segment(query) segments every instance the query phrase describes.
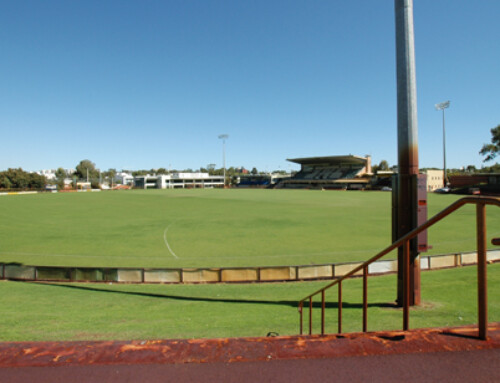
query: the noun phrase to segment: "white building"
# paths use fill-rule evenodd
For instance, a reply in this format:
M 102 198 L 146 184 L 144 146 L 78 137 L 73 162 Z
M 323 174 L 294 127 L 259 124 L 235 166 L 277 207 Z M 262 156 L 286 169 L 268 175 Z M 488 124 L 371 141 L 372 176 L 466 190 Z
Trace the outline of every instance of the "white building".
M 56 170 L 54 169 L 45 169 L 35 172 L 36 173 L 43 176 L 48 180 L 51 181 L 56 179 Z M 63 169 L 68 176 L 72 175 L 77 170 L 73 169 Z
M 117 173 L 114 178 L 115 182 L 120 184 L 127 185 L 133 185 L 134 183 L 134 178 L 131 174 L 124 172 L 119 172 L 121 173 Z
M 152 188 L 160 189 L 181 188 L 204 188 L 223 187 L 224 183 L 224 176 L 211 176 L 207 173 L 197 172 L 199 173 L 174 173 L 167 175 L 146 175 L 134 177 L 134 187 L 141 188 L 147 189 Z
M 55 180 L 56 176 L 55 175 L 55 170 L 51 169 L 45 169 L 35 172 L 35 173 L 40 175 L 45 176 L 46 179 L 50 181 Z

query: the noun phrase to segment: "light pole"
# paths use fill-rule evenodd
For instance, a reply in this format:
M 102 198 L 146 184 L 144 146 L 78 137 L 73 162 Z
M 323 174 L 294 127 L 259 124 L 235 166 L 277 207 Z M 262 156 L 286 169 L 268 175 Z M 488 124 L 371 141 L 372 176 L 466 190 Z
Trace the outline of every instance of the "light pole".
M 223 187 L 225 188 L 226 184 L 226 172 L 225 153 L 225 140 L 230 136 L 227 134 L 222 134 L 217 137 L 220 139 L 222 139 L 223 143 L 223 177 L 224 183 Z
M 448 186 L 448 182 L 446 166 L 446 155 L 445 134 L 445 109 L 449 107 L 450 105 L 450 101 L 446 101 L 446 102 L 439 103 L 435 105 L 436 110 L 442 110 L 443 130 L 443 159 L 444 181 L 444 187 Z
M 417 100 L 413 16 L 413 0 L 395 0 L 396 54 L 397 104 L 398 169 L 398 176 L 395 188 L 393 192 L 396 210 L 393 215 L 393 229 L 394 241 L 402 237 L 417 227 L 418 217 L 418 176 L 419 172 L 418 151 Z M 398 288 L 397 301 L 404 309 L 406 319 L 409 305 L 419 305 L 421 300 L 420 283 L 420 271 L 417 242 L 413 241 L 408 252 L 401 247 L 398 251 L 398 271 L 397 284 Z M 407 329 L 407 323 L 403 327 Z

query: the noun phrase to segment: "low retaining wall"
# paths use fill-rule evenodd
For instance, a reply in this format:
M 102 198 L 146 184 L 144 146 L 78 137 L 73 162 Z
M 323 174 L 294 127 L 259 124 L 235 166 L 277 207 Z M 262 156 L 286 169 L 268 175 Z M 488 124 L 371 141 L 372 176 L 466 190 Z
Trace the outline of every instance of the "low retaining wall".
M 12 263 L 0 263 L 0 278 L 6 280 L 41 281 L 85 282 L 154 283 L 207 283 L 295 281 L 332 279 L 341 277 L 362 263 L 356 262 L 354 263 L 345 263 L 318 265 L 259 267 L 225 268 L 182 268 L 176 269 L 166 268 L 162 269 L 142 268 L 115 268 L 30 266 Z M 421 270 L 430 270 L 471 265 L 477 263 L 477 252 L 472 252 L 419 257 Z M 372 275 L 392 273 L 397 271 L 397 260 L 382 260 L 372 263 L 368 268 L 368 274 Z M 491 250 L 487 252 L 487 262 L 495 262 L 500 261 L 500 250 Z M 361 271 L 355 275 L 362 275 Z

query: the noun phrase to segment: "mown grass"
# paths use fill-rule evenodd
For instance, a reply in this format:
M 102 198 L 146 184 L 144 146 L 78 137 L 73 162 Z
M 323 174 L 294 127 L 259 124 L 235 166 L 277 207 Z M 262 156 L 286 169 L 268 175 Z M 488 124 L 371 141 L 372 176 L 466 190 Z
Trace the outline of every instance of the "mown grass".
M 297 301 L 327 283 L 321 282 L 254 284 L 183 285 L 70 284 L 12 282 L 3 280 L 0 284 L 2 315 L 0 341 L 83 340 L 106 339 L 124 340 L 139 339 L 264 336 L 271 331 L 284 335 L 298 334 Z M 472 324 L 477 322 L 476 291 L 476 267 L 462 268 L 427 272 L 422 273 L 422 307 L 411 308 L 410 327 L 415 328 Z M 368 330 L 401 330 L 402 322 L 402 311 L 392 306 L 396 291 L 395 275 L 369 278 Z M 344 282 L 344 318 L 343 325 L 344 331 L 361 331 L 362 280 L 358 278 Z M 500 264 L 488 265 L 489 321 L 500 321 Z M 336 289 L 327 293 L 327 332 L 336 332 Z M 319 331 L 319 308 L 314 311 L 315 329 Z
M 317 264 L 366 260 L 391 243 L 391 194 L 381 192 L 330 192 L 295 190 L 197 190 L 145 190 L 92 193 L 47 194 L 0 197 L 0 262 L 13 262 L 38 265 L 116 267 L 213 267 Z M 465 207 L 429 231 L 429 242 L 433 247 L 431 254 L 475 250 L 475 212 L 473 207 Z M 429 199 L 429 217 L 459 198 L 455 196 L 430 194 Z M 489 235 L 500 235 L 500 208 L 488 207 Z

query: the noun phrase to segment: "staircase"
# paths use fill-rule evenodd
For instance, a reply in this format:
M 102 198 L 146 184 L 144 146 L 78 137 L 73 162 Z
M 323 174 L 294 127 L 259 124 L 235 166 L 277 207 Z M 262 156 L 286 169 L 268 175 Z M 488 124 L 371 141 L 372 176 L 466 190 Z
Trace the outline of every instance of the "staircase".
M 403 331 L 409 330 L 409 312 L 410 290 L 409 285 L 410 277 L 410 241 L 419 234 L 445 218 L 462 207 L 471 204 L 476 206 L 477 260 L 478 275 L 477 281 L 478 287 L 478 338 L 487 340 L 488 323 L 487 318 L 487 288 L 486 255 L 487 242 L 486 237 L 486 205 L 492 205 L 500 207 L 500 197 L 466 197 L 458 200 L 427 221 L 398 240 L 391 245 L 345 275 L 313 293 L 300 300 L 298 304 L 298 310 L 300 318 L 300 335 L 304 334 L 304 307 L 308 307 L 308 334 L 313 335 L 313 299 L 317 297 L 321 298 L 321 335 L 325 334 L 325 291 L 336 286 L 338 290 L 338 334 L 342 333 L 342 282 L 362 270 L 363 276 L 363 308 L 362 312 L 363 332 L 367 332 L 368 284 L 368 266 L 392 251 L 402 247 L 404 256 L 403 267 L 403 312 L 402 327 Z M 492 245 L 500 245 L 500 238 L 492 239 Z

